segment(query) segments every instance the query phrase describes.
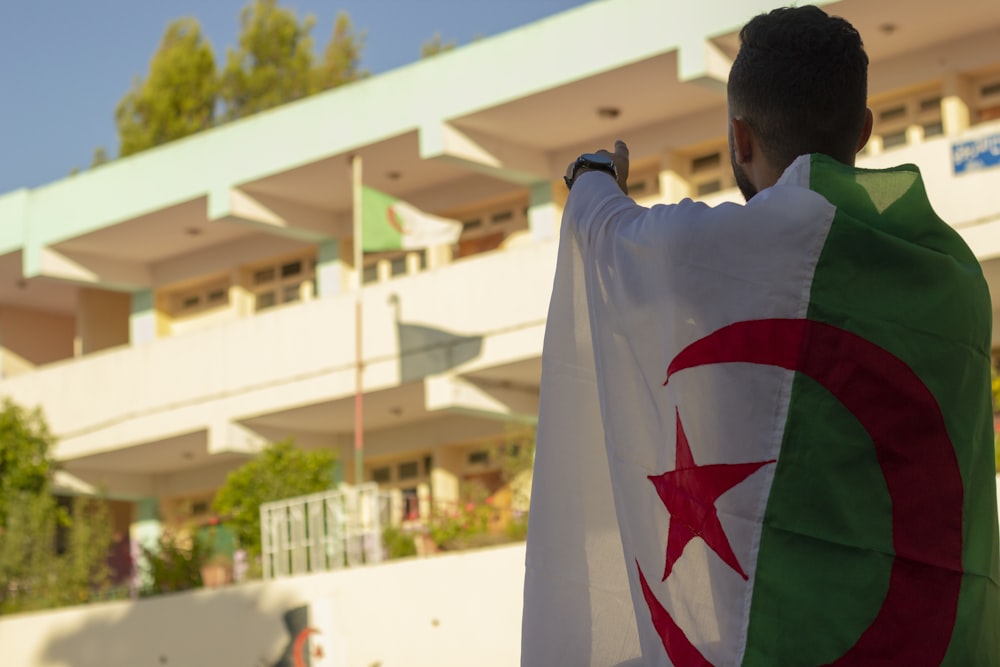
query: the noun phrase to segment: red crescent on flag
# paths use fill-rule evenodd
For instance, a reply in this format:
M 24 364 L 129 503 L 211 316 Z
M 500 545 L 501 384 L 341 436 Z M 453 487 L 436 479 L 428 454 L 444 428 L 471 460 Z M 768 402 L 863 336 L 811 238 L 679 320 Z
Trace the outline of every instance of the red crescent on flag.
M 306 667 L 303 650 L 310 635 L 320 633 L 316 628 L 305 628 L 297 635 L 294 641 L 292 651 L 292 658 L 295 667 Z
M 398 220 L 398 216 L 393 207 L 389 206 L 386 210 L 387 221 L 394 230 L 401 234 L 405 234 L 406 232 Z
M 962 510 L 964 489 L 955 451 L 947 432 L 940 406 L 925 384 L 902 360 L 862 337 L 831 325 L 804 319 L 767 319 L 733 323 L 689 345 L 670 362 L 666 380 L 679 371 L 702 365 L 739 362 L 775 366 L 803 373 L 823 386 L 851 412 L 871 436 L 892 504 L 894 558 L 886 596 L 875 619 L 846 653 L 831 664 L 838 665 L 870 665 L 892 655 L 893 664 L 939 665 L 947 651 L 956 617 L 962 576 Z M 656 628 L 665 644 L 664 629 Z

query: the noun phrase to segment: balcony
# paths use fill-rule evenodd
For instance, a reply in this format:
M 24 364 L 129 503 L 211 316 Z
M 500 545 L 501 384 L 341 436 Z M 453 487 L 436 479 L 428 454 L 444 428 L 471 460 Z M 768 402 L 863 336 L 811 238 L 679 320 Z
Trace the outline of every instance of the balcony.
M 59 443 L 56 455 L 72 469 L 96 468 L 137 475 L 200 467 L 254 451 L 263 434 L 267 440 L 297 430 L 328 435 L 327 441 L 353 431 L 353 397 L 355 390 L 355 296 L 346 292 L 306 303 L 283 306 L 257 315 L 136 346 L 119 348 L 53 364 L 31 373 L 0 381 L 0 391 L 22 405 L 42 405 Z M 365 287 L 363 291 L 363 347 L 366 432 L 449 414 L 532 409 L 532 392 L 535 405 L 543 330 L 555 260 L 555 241 L 478 255 L 441 268 Z

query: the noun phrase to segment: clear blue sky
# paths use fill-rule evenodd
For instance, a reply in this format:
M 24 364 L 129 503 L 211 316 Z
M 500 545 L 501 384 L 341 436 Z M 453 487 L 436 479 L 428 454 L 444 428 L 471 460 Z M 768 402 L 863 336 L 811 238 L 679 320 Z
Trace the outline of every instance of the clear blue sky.
M 33 187 L 66 177 L 74 167 L 87 168 L 96 146 L 104 146 L 111 157 L 118 153 L 113 111 L 135 76 L 144 76 L 167 22 L 182 16 L 196 16 L 216 51 L 217 64 L 224 62 L 225 48 L 236 45 L 240 10 L 249 0 L 171 0 L 162 3 L 145 0 L 64 0 L 58 1 L 0 0 L 0 194 L 22 187 Z M 479 36 L 493 35 L 582 4 L 585 0 L 284 0 L 278 3 L 294 9 L 301 16 L 309 12 L 318 18 L 313 36 L 319 50 L 327 43 L 338 10 L 347 10 L 356 29 L 368 31 L 361 66 L 376 74 L 417 60 L 421 44 L 438 32 L 444 40 L 464 44 Z

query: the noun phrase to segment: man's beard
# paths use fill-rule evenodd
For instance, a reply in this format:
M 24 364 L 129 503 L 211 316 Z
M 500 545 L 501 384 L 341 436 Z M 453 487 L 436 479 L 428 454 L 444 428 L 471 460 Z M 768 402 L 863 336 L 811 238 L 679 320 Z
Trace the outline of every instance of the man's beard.
M 730 155 L 732 168 L 736 183 L 746 201 L 749 201 L 758 191 L 749 179 L 746 173 L 736 162 L 732 140 L 730 140 Z

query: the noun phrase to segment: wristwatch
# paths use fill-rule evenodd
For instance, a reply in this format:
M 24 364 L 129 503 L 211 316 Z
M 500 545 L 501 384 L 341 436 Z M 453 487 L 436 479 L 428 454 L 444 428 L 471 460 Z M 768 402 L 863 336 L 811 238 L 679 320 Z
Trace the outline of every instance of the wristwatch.
M 577 177 L 579 170 L 583 169 L 603 171 L 609 174 L 617 181 L 617 170 L 613 160 L 609 155 L 598 153 L 584 153 L 574 162 L 569 165 L 564 180 L 570 190 Z

